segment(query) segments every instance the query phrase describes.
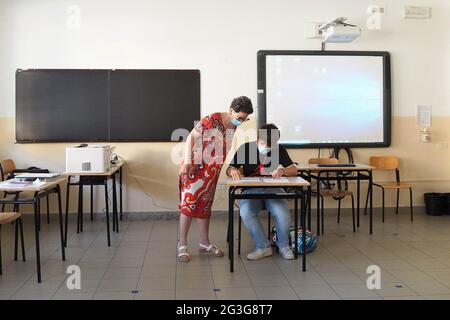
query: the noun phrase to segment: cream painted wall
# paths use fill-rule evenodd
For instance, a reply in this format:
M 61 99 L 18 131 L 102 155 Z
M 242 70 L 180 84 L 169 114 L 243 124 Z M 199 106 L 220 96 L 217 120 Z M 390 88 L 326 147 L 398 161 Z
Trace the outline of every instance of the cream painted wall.
M 264 1 L 258 0 L 225 1 L 207 0 L 130 0 L 126 1 L 86 0 L 1 0 L 0 5 L 0 158 L 14 158 L 20 167 L 36 165 L 59 171 L 64 171 L 64 144 L 14 145 L 14 73 L 17 68 L 195 68 L 201 69 L 201 114 L 205 115 L 215 111 L 226 110 L 232 98 L 239 95 L 249 95 L 256 103 L 256 51 L 260 49 L 317 49 L 321 46 L 317 40 L 303 40 L 304 23 L 310 21 L 326 21 L 337 16 L 347 16 L 352 21 L 363 27 L 363 35 L 352 44 L 330 45 L 329 49 L 346 50 L 388 50 L 392 55 L 393 95 L 393 143 L 390 149 L 354 149 L 357 161 L 366 162 L 370 154 L 394 154 L 402 157 L 402 172 L 404 179 L 414 182 L 416 203 L 421 204 L 423 192 L 429 190 L 450 190 L 449 150 L 438 150 L 437 143 L 450 140 L 450 114 L 449 101 L 450 89 L 450 3 L 446 0 L 321 0 L 315 1 L 297 0 Z M 128 161 L 126 169 L 125 211 L 172 211 L 177 209 L 177 165 L 169 160 L 173 144 L 136 143 L 132 144 L 117 144 L 117 151 Z M 433 108 L 433 142 L 425 145 L 419 142 L 414 118 L 417 104 L 431 104 Z M 404 20 L 401 15 L 403 5 L 425 5 L 433 7 L 433 18 L 429 20 Z M 380 30 L 367 30 L 365 24 L 368 17 L 366 10 L 370 4 L 387 5 L 387 13 L 382 17 Z M 66 26 L 72 14 L 66 12 L 75 4 L 81 11 L 80 28 L 71 29 Z M 316 150 L 297 150 L 290 152 L 294 159 L 301 162 L 316 154 Z M 223 189 L 218 189 L 215 210 L 225 209 L 225 194 Z M 102 199 L 99 195 L 97 211 L 102 209 Z M 160 116 L 161 111 L 156 111 L 150 116 Z M 388 198 L 388 204 L 393 204 L 392 199 Z M 254 121 L 246 126 L 254 126 Z

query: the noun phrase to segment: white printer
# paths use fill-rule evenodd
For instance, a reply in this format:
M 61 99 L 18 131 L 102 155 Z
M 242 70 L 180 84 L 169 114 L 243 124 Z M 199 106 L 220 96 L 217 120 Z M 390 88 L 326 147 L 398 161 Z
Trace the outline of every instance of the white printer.
M 66 147 L 66 173 L 80 173 L 84 172 L 89 173 L 100 173 L 107 172 L 110 167 L 110 163 L 112 148 L 108 145 L 91 145 L 84 144 L 74 147 Z

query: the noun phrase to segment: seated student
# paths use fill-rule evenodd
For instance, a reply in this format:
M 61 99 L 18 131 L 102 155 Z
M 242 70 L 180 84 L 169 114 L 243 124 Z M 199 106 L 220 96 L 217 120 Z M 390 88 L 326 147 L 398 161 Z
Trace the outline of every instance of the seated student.
M 280 134 L 278 128 L 273 124 L 266 124 L 260 127 L 257 141 L 244 144 L 239 148 L 225 174 L 234 179 L 241 179 L 241 171 L 244 176 L 271 176 L 274 178 L 278 178 L 282 176 L 297 176 L 297 170 L 293 162 L 284 148 L 278 144 Z M 290 247 L 288 238 L 290 225 L 290 216 L 288 207 L 288 203 L 286 199 L 242 199 L 240 202 L 240 214 L 245 225 L 249 231 L 251 236 L 256 243 L 256 249 L 247 255 L 247 259 L 252 260 L 256 260 L 273 255 L 270 239 L 268 240 L 258 216 L 260 211 L 265 208 L 274 216 L 276 222 L 278 239 L 277 245 L 283 258 L 288 259 L 293 259 L 294 255 Z M 268 193 L 286 193 L 283 188 L 248 187 L 243 193 L 259 194 Z

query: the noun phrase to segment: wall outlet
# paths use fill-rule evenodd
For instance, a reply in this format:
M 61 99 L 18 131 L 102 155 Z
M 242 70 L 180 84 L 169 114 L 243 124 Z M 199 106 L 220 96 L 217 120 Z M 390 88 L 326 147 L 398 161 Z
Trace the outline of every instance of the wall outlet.
M 405 19 L 430 19 L 431 17 L 431 7 L 419 6 L 406 6 L 405 5 L 403 14 Z
M 439 142 L 437 145 L 438 150 L 447 150 L 448 148 L 448 142 Z
M 387 5 L 369 5 L 367 9 L 367 13 L 370 14 L 379 14 L 383 15 L 387 13 Z

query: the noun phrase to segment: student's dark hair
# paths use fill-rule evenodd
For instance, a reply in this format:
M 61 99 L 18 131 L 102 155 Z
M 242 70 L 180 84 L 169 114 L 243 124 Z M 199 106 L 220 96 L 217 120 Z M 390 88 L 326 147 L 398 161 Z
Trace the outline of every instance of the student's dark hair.
M 258 134 L 258 138 L 260 138 L 265 141 L 266 141 L 267 146 L 270 147 L 272 146 L 272 143 L 275 144 L 277 143 L 280 137 L 280 132 L 277 126 L 272 123 L 268 123 L 261 126 L 259 131 Z M 271 141 L 273 137 L 275 140 Z
M 243 112 L 248 114 L 252 114 L 253 112 L 253 108 L 251 100 L 248 97 L 244 96 L 239 96 L 241 97 L 234 98 L 231 104 L 230 108 L 231 108 L 236 112 Z

